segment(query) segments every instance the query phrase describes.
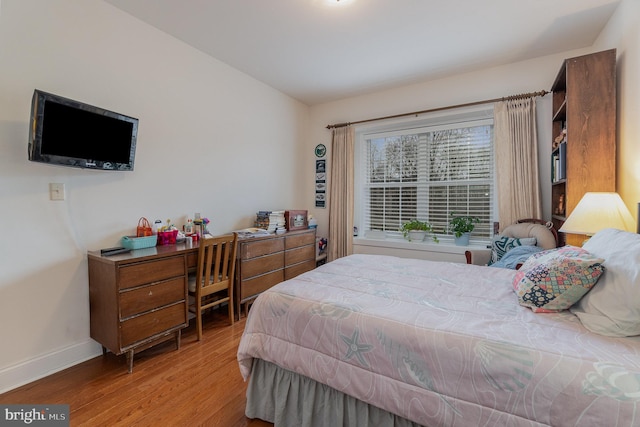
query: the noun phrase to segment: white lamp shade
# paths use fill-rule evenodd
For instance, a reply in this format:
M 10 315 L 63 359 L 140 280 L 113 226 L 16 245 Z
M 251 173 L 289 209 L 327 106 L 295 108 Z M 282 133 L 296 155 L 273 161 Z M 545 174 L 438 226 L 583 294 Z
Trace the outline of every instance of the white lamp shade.
M 566 233 L 592 235 L 605 228 L 614 228 L 627 231 L 634 231 L 636 225 L 629 211 L 619 195 L 614 192 L 587 192 L 582 198 L 558 231 Z

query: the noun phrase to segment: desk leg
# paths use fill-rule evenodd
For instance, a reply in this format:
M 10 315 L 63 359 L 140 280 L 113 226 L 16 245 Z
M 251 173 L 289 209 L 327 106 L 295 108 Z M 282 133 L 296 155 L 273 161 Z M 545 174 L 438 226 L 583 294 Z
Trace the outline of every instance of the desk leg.
M 132 349 L 126 353 L 126 357 L 128 368 L 128 373 L 132 373 L 133 367 L 134 354 L 134 350 Z

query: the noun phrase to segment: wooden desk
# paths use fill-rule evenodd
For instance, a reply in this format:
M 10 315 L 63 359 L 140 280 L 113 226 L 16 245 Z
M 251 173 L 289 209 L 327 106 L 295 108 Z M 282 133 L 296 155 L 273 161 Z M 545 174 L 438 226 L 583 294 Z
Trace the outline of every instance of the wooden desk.
M 134 250 L 128 253 L 106 256 L 102 256 L 99 251 L 89 251 L 88 256 L 90 302 L 90 336 L 102 345 L 103 353 L 108 350 L 118 355 L 126 352 L 129 373 L 133 368 L 133 358 L 135 353 L 170 339 L 175 339 L 177 349 L 180 347 L 181 330 L 187 326 L 188 296 L 187 292 L 188 270 L 196 267 L 198 247 L 197 243 L 189 247 L 184 244 L 177 244 Z
M 129 373 L 133 368 L 134 354 L 162 342 L 175 338 L 176 348 L 180 347 L 181 329 L 188 327 L 188 273 L 197 267 L 198 243 L 187 247 L 184 243 L 134 250 L 126 253 L 103 257 L 98 250 L 88 252 L 90 304 L 90 337 L 102 345 L 103 352 L 110 351 L 118 355 L 126 353 Z M 278 283 L 315 268 L 315 228 L 262 237 L 240 237 L 237 253 L 234 301 L 239 318 L 241 305 L 245 303 L 245 312 L 249 304 L 263 291 Z

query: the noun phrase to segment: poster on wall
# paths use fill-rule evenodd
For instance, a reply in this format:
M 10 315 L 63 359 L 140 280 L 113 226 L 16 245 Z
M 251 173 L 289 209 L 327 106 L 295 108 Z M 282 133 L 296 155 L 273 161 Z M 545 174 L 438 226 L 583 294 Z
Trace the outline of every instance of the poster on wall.
M 318 144 L 315 148 L 314 152 L 317 158 L 320 158 L 315 161 L 315 208 L 326 208 L 326 160 L 323 158 L 326 154 L 326 148 L 324 144 Z

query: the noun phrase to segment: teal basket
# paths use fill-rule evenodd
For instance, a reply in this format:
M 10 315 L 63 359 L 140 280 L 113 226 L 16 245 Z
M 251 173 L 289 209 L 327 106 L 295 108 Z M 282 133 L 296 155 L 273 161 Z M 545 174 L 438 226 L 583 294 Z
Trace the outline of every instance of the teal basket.
M 152 247 L 156 246 L 157 242 L 157 235 L 152 235 L 150 236 L 142 237 L 126 236 L 122 237 L 121 242 L 122 242 L 122 246 L 128 249 L 140 249 Z

